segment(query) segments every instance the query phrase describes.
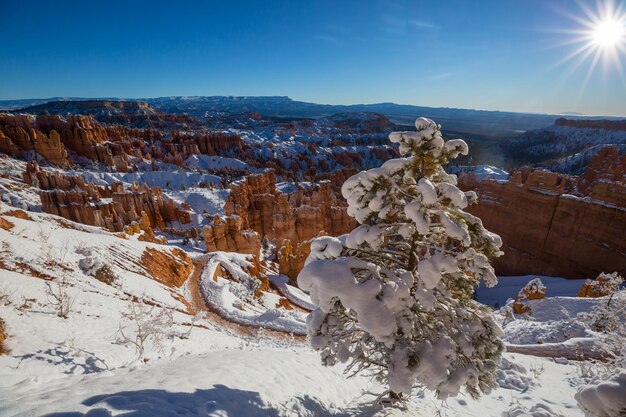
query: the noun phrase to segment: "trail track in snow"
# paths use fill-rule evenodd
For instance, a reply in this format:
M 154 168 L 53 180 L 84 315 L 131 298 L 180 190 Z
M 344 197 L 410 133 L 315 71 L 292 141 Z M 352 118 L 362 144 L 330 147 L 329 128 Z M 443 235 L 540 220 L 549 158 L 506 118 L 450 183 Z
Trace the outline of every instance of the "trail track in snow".
M 263 328 L 247 324 L 240 323 L 223 316 L 209 305 L 205 301 L 200 289 L 200 277 L 208 261 L 206 255 L 198 258 L 194 259 L 194 268 L 192 273 L 188 280 L 188 286 L 191 296 L 191 302 L 194 308 L 198 311 L 203 311 L 210 320 L 217 324 L 235 332 L 235 333 L 246 336 L 259 336 L 263 335 L 279 339 L 287 339 L 302 343 L 306 342 L 306 336 L 291 335 L 287 332 Z

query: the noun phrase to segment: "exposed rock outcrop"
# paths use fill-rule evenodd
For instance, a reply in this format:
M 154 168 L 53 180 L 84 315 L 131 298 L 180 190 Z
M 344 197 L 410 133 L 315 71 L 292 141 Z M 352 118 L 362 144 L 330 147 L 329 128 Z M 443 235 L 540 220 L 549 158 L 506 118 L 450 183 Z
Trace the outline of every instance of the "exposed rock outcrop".
M 594 298 L 608 296 L 616 292 L 619 288 L 623 281 L 622 276 L 617 273 L 605 274 L 607 273 L 602 273 L 594 280 L 587 279 L 585 283 L 581 287 L 577 293 L 577 297 L 585 297 Z
M 539 300 L 544 298 L 547 292 L 547 288 L 543 284 L 539 278 L 535 278 L 526 284 L 524 288 L 519 292 L 513 304 L 513 309 L 515 314 L 519 314 L 530 313 L 532 310 L 530 306 L 525 303 L 526 301 L 531 300 Z
M 177 248 L 167 251 L 148 248 L 143 253 L 140 261 L 142 265 L 151 277 L 160 282 L 171 287 L 180 287 L 187 279 L 193 268 L 193 263 L 188 254 Z
M 24 152 L 32 151 L 36 152 L 49 162 L 63 168 L 71 166 L 66 148 L 62 142 L 59 133 L 54 130 L 50 130 L 47 134 L 34 128 L 33 123 L 33 118 L 29 116 L 13 116 L 5 114 L 0 114 L 0 152 L 1 152 L 17 157 L 22 156 Z
M 10 221 L 1 216 L 0 217 L 0 229 L 3 229 L 8 231 L 12 229 L 14 227 L 14 223 L 13 223 Z
M 80 115 L 74 115 L 68 116 L 65 119 L 59 116 L 43 115 L 36 116 L 36 124 L 37 128 L 44 132 L 56 131 L 67 148 L 71 149 L 79 155 L 104 164 L 109 166 L 113 166 L 119 171 L 126 172 L 129 168 L 127 155 L 119 144 L 109 143 L 107 130 L 90 116 Z
M 172 139 L 163 145 L 171 154 L 182 154 L 184 158 L 192 154 L 222 155 L 231 152 L 236 156 L 243 150 L 243 142 L 240 136 L 221 133 L 220 132 L 190 135 L 174 132 Z
M 62 167 L 71 167 L 67 149 L 71 150 L 78 156 L 112 167 L 121 172 L 128 172 L 131 168 L 128 157 L 134 157 L 150 160 L 154 158 L 182 166 L 185 159 L 193 154 L 224 155 L 241 153 L 243 149 L 243 142 L 240 136 L 215 132 L 199 134 L 184 134 L 174 131 L 171 136 L 165 137 L 157 130 L 151 128 L 139 129 L 119 125 L 105 126 L 99 123 L 90 115 L 61 115 L 39 114 L 35 117 L 28 115 L 16 115 L 0 113 L 0 151 L 21 158 L 27 151 L 35 151 L 52 164 Z M 90 110 L 102 103 L 78 102 L 77 106 Z M 164 114 L 158 117 L 175 118 L 184 116 Z M 111 108 L 117 108 L 123 102 L 110 102 Z M 146 113 L 140 117 L 151 117 L 156 115 Z M 123 114 L 112 117 L 136 117 Z M 166 128 L 158 124 L 157 128 Z
M 578 181 L 578 188 L 582 194 L 590 197 L 593 199 L 613 204 L 622 207 L 626 207 L 626 154 L 620 156 L 618 148 L 611 146 L 603 148 L 597 153 L 593 157 Z
M 348 232 L 356 226 L 355 220 L 348 216 L 344 202 L 336 198 L 329 181 L 324 181 L 308 190 L 300 189 L 290 194 L 281 193 L 276 189 L 275 176 L 271 170 L 258 174 L 252 174 L 231 185 L 229 196 L 224 207 L 226 219 L 216 217 L 212 225 L 206 227 L 204 233 L 208 250 L 227 250 L 219 248 L 246 248 L 240 252 L 258 254 L 261 238 L 266 237 L 280 245 L 287 240 L 293 245 L 297 245 L 316 236 L 322 231 L 332 235 L 340 235 Z M 259 238 L 251 237 L 249 231 L 254 231 Z M 246 240 L 252 243 L 245 244 Z
M 5 348 L 4 343 L 6 339 L 5 327 L 4 322 L 1 318 L 0 320 L 0 355 L 7 353 L 7 349 Z

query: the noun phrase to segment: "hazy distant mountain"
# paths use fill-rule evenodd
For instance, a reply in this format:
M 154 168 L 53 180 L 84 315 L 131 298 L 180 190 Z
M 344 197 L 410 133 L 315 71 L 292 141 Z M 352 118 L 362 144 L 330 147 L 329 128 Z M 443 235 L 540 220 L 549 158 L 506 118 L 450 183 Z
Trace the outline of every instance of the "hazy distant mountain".
M 115 101 L 122 100 L 119 98 L 102 98 L 94 99 L 90 98 L 70 97 L 51 97 L 53 98 L 37 99 L 27 99 L 5 100 L 0 100 L 0 110 L 15 110 L 51 102 L 62 101 L 79 101 L 102 100 L 108 100 Z
M 423 116 L 431 118 L 445 126 L 447 131 L 493 138 L 511 137 L 523 132 L 552 125 L 559 116 L 555 115 L 493 111 L 451 108 L 439 108 L 388 103 L 340 105 L 319 104 L 293 100 L 286 96 L 174 96 L 154 98 L 131 99 L 127 101 L 142 101 L 159 111 L 176 114 L 183 113 L 198 117 L 202 117 L 220 112 L 235 113 L 257 112 L 265 116 L 286 117 L 318 118 L 344 112 L 372 112 L 381 113 L 397 124 L 411 125 L 416 117 Z M 22 109 L 27 112 L 29 106 L 37 105 L 38 112 L 45 108 L 44 103 L 55 101 L 114 101 L 122 99 L 108 98 L 93 99 L 81 98 L 53 98 L 51 99 L 14 100 L 0 101 L 0 109 Z M 59 103 L 51 105 L 53 111 L 60 107 Z
M 224 111 L 239 113 L 255 111 L 267 116 L 286 117 L 306 117 L 317 118 L 345 112 L 374 112 L 383 114 L 396 123 L 411 125 L 417 116 L 429 117 L 446 126 L 447 130 L 493 137 L 505 137 L 518 134 L 519 132 L 551 125 L 558 116 L 547 115 L 451 108 L 438 108 L 390 103 L 339 105 L 318 104 L 292 100 L 285 96 L 251 97 L 215 96 L 201 96 L 199 97 L 164 97 L 144 100 L 159 110 L 172 113 L 184 112 L 201 117 L 205 112 Z

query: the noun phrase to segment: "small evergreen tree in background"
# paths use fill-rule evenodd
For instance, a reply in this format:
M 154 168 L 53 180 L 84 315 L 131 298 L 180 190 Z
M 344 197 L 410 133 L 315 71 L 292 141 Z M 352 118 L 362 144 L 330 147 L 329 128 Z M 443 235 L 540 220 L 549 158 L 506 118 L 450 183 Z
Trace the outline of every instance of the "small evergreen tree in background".
M 381 167 L 358 173 L 343 183 L 342 192 L 348 203 L 348 212 L 360 225 L 350 233 L 339 238 L 323 237 L 314 240 L 305 266 L 298 278 L 299 286 L 308 291 L 317 308 L 308 317 L 307 326 L 312 346 L 321 353 L 323 364 L 348 363 L 348 372 L 372 371 L 377 379 L 388 387 L 387 393 L 393 399 L 410 394 L 413 388 L 422 387 L 435 391 L 441 399 L 457 395 L 462 387 L 473 397 L 489 392 L 496 384 L 496 372 L 503 347 L 501 330 L 493 319 L 489 309 L 473 299 L 473 288 L 482 281 L 492 287 L 497 281 L 489 259 L 500 255 L 501 238 L 484 229 L 480 219 L 462 210 L 468 205 L 477 201 L 476 193 L 460 191 L 456 186 L 456 176 L 445 173 L 443 166 L 450 159 L 469 152 L 466 143 L 459 139 L 444 141 L 439 126 L 429 119 L 421 118 L 416 121 L 417 132 L 393 132 L 388 138 L 398 145 L 403 158 L 388 160 Z

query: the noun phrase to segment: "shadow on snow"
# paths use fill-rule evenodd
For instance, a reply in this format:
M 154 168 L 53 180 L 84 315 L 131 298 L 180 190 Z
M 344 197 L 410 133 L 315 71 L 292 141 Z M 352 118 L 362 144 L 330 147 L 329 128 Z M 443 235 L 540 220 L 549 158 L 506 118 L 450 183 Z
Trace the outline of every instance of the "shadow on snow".
M 96 407 L 86 412 L 58 412 L 45 415 L 44 417 L 110 417 L 114 415 L 122 415 L 126 417 L 215 416 L 250 417 L 277 417 L 281 415 L 309 415 L 320 417 L 371 416 L 379 406 L 367 406 L 362 409 L 357 408 L 347 412 L 331 412 L 322 404 L 308 396 L 294 398 L 279 406 L 280 410 L 270 406 L 261 399 L 258 392 L 233 389 L 223 385 L 216 385 L 209 389 L 196 391 L 192 393 L 172 392 L 156 389 L 129 391 L 94 396 L 87 399 L 82 404 L 89 407 Z

